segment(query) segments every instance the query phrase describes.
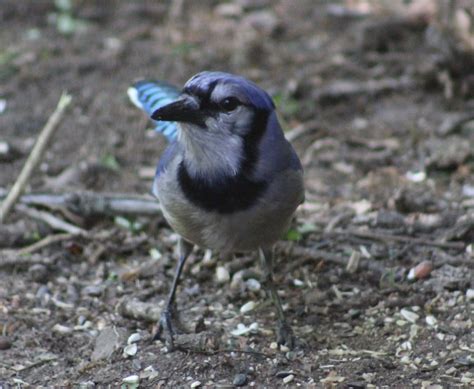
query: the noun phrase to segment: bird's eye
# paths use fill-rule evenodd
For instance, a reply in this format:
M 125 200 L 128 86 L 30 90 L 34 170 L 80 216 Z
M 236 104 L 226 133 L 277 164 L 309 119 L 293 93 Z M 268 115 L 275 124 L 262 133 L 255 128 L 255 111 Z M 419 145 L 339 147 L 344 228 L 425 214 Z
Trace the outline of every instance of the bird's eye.
M 229 112 L 234 110 L 235 109 L 240 105 L 240 101 L 237 98 L 233 97 L 228 97 L 224 99 L 219 103 L 219 104 L 222 109 Z

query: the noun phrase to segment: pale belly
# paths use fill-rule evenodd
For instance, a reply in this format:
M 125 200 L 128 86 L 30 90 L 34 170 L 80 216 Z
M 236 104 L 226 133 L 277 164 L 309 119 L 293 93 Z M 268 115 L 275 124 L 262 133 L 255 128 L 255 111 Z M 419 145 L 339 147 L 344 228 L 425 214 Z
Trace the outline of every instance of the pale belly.
M 267 191 L 265 198 L 246 210 L 227 214 L 203 211 L 189 202 L 181 192 L 177 182 L 166 177 L 160 177 L 156 183 L 156 191 L 165 217 L 173 229 L 185 239 L 199 246 L 225 253 L 256 250 L 260 247 L 269 247 L 282 237 L 287 230 L 293 214 L 297 207 L 303 200 L 303 186 L 301 174 L 294 171 L 271 184 Z

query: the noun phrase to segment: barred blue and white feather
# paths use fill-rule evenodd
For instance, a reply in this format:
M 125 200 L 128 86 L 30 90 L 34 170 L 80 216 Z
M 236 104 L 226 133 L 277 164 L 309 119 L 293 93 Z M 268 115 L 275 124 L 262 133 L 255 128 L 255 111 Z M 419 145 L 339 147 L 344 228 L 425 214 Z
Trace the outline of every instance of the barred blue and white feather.
M 176 87 L 161 81 L 148 81 L 145 80 L 136 82 L 133 86 L 129 88 L 127 92 L 130 99 L 133 104 L 144 111 L 150 116 L 158 109 L 176 100 L 181 93 Z M 174 122 L 154 121 L 155 125 L 155 130 L 163 135 L 171 142 L 176 140 L 178 131 L 177 124 Z

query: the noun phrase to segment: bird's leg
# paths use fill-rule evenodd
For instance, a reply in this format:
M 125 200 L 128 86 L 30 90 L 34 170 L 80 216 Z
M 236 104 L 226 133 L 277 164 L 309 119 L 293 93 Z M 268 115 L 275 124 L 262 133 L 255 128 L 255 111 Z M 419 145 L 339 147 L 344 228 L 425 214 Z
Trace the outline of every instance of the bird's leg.
M 265 249 L 261 248 L 260 255 L 261 267 L 263 271 L 263 284 L 273 303 L 277 311 L 278 320 L 277 335 L 277 340 L 278 344 L 283 344 L 291 348 L 294 346 L 294 335 L 290 325 L 286 321 L 281 302 L 273 281 L 273 253 L 272 249 Z
M 174 277 L 171 289 L 168 296 L 164 309 L 161 313 L 157 331 L 154 336 L 153 340 L 163 340 L 162 335 L 165 332 L 166 341 L 171 351 L 173 348 L 173 335 L 176 333 L 175 328 L 180 328 L 175 302 L 174 303 L 177 288 L 180 276 L 187 258 L 193 249 L 193 245 L 180 237 L 178 244 L 179 259 L 176 271 Z

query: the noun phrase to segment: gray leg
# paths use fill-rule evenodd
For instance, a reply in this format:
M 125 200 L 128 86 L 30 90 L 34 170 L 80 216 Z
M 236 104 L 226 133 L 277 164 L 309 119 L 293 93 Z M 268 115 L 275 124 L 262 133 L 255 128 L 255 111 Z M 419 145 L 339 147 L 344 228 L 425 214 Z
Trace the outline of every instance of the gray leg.
M 177 267 L 170 292 L 164 309 L 160 316 L 157 332 L 154 336 L 153 340 L 163 340 L 162 335 L 164 330 L 166 334 L 166 341 L 170 349 L 173 349 L 173 336 L 176 332 L 174 327 L 179 327 L 179 323 L 176 309 L 174 301 L 179 280 L 182 271 L 187 258 L 193 249 L 193 245 L 181 238 L 178 243 L 179 259 Z
M 263 273 L 263 284 L 273 303 L 277 311 L 278 320 L 277 335 L 277 341 L 279 344 L 283 344 L 291 348 L 294 346 L 294 335 L 292 330 L 285 318 L 280 299 L 277 293 L 273 280 L 273 253 L 272 249 L 263 249 L 262 247 L 260 254 L 261 265 Z

